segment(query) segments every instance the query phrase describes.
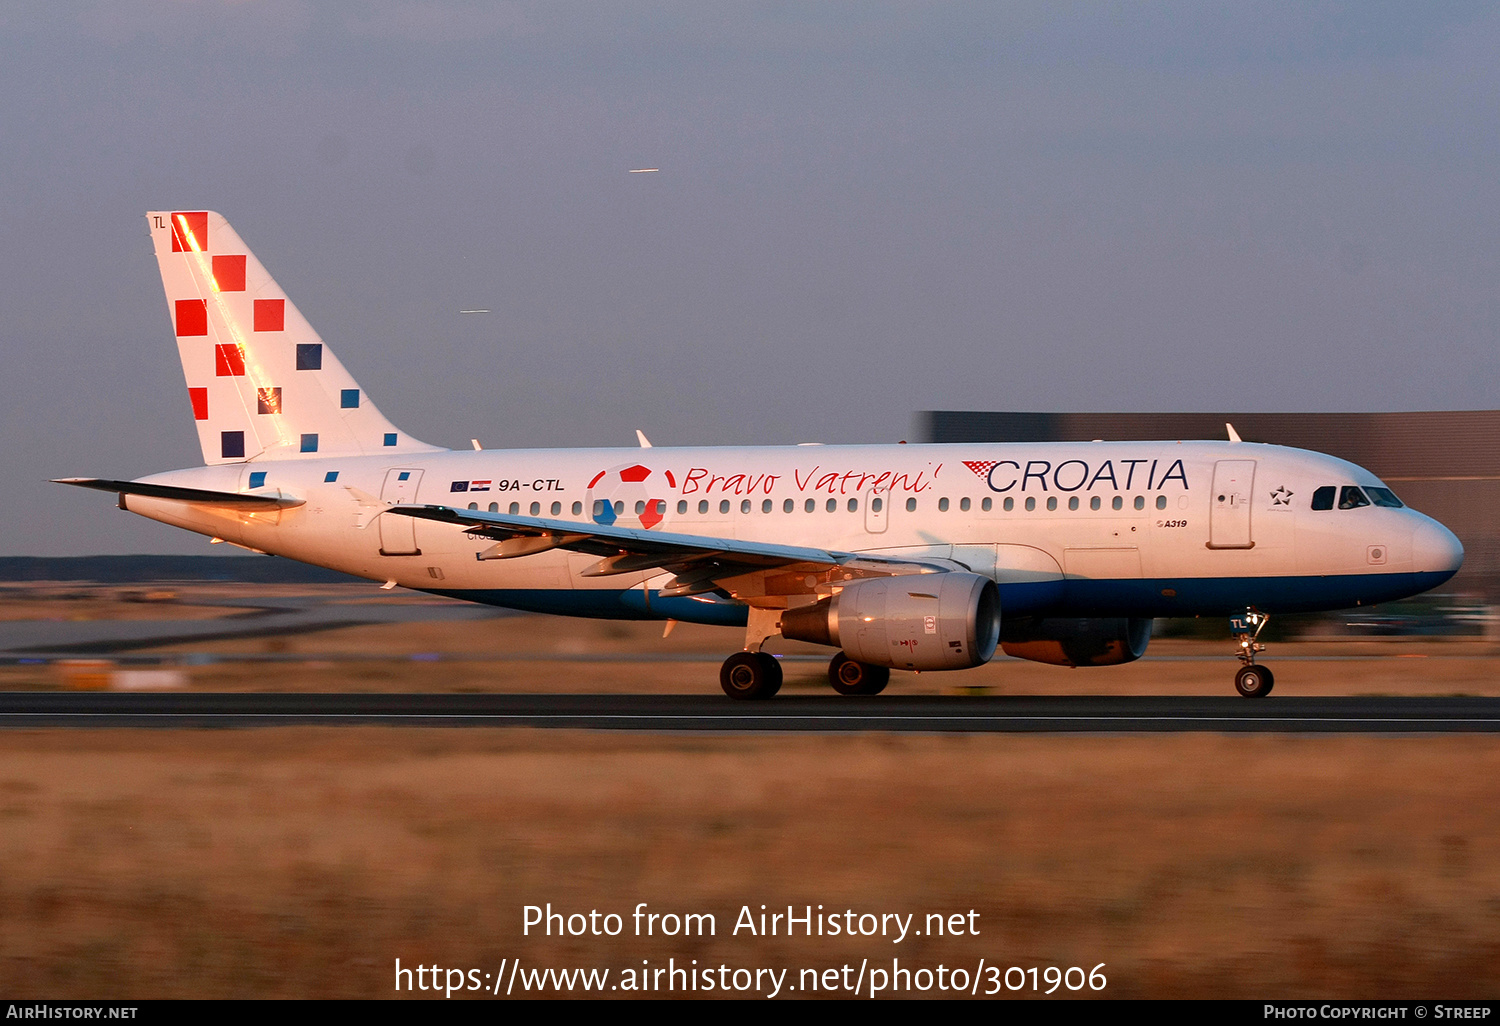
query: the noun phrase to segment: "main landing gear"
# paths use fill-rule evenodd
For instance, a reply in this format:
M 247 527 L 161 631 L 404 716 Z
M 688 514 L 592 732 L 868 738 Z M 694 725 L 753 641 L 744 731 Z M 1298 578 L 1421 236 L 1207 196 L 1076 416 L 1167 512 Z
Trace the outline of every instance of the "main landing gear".
M 837 693 L 847 696 L 879 694 L 887 686 L 890 676 L 889 668 L 861 663 L 851 659 L 842 651 L 834 656 L 829 665 L 828 673 L 830 684 Z
M 1274 675 L 1270 669 L 1255 662 L 1256 654 L 1265 650 L 1265 646 L 1257 641 L 1270 616 L 1250 607 L 1244 613 L 1230 618 L 1231 629 L 1240 647 L 1238 657 L 1242 665 L 1235 675 L 1235 689 L 1242 697 L 1259 698 L 1270 694 L 1274 685 Z
M 729 697 L 741 700 L 760 700 L 772 698 L 781 688 L 783 677 L 779 662 L 770 653 L 743 651 L 730 656 L 722 665 L 720 675 L 721 687 Z M 873 695 L 881 693 L 889 683 L 890 669 L 858 662 L 839 651 L 831 660 L 828 671 L 829 682 L 837 693 L 848 696 Z
M 780 689 L 783 679 L 780 663 L 771 654 L 761 651 L 765 641 L 779 633 L 780 609 L 752 607 L 748 610 L 745 646 L 743 651 L 731 655 L 722 665 L 720 675 L 721 688 L 731 698 L 741 700 L 760 700 L 772 698 Z
M 779 690 L 784 680 L 779 660 L 760 649 L 766 641 L 780 631 L 780 609 L 751 607 L 748 613 L 745 650 L 730 656 L 722 665 L 720 674 L 721 688 L 730 698 L 741 700 L 762 700 L 772 698 Z M 884 690 L 890 679 L 890 668 L 862 663 L 851 659 L 842 651 L 834 656 L 829 665 L 828 675 L 831 686 L 841 695 L 876 695 Z
M 722 665 L 720 675 L 722 689 L 731 698 L 743 700 L 769 699 L 777 693 L 782 685 L 783 677 L 779 662 L 770 653 L 743 651 L 730 656 Z

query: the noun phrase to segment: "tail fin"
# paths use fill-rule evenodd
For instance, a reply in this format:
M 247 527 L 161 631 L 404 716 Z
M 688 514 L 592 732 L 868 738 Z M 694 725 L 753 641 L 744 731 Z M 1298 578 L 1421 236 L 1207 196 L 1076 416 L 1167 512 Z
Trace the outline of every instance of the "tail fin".
M 331 454 L 408 453 L 442 451 L 400 432 L 377 409 L 222 216 L 213 212 L 160 211 L 147 214 L 205 461 L 209 465 L 260 459 L 307 458 Z

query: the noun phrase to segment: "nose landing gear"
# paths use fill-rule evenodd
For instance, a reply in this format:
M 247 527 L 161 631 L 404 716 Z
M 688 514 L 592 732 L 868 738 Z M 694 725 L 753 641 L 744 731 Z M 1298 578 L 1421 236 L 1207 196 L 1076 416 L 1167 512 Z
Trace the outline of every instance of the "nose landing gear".
M 1247 609 L 1244 613 L 1230 618 L 1230 627 L 1240 647 L 1238 657 L 1242 664 L 1235 676 L 1235 689 L 1241 696 L 1250 698 L 1264 697 L 1270 694 L 1274 685 L 1274 675 L 1270 669 L 1255 662 L 1256 654 L 1265 650 L 1265 645 L 1258 643 L 1258 638 L 1269 619 L 1269 615 L 1260 612 L 1252 607 Z

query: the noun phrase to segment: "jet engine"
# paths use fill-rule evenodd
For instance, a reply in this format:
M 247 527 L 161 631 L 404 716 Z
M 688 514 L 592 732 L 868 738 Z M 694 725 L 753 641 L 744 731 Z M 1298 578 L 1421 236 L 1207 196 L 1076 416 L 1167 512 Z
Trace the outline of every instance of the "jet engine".
M 1000 644 L 1007 656 L 1071 667 L 1116 665 L 1136 660 L 1145 653 L 1150 639 L 1153 620 L 1149 618 L 1024 618 L 1006 621 Z
M 998 592 L 993 580 L 971 573 L 951 572 L 866 579 L 846 586 L 838 594 L 814 604 L 788 609 L 781 616 L 781 633 L 785 638 L 838 647 L 852 660 L 877 666 L 915 670 L 963 669 L 984 664 L 993 656 L 1000 636 L 1001 618 Z

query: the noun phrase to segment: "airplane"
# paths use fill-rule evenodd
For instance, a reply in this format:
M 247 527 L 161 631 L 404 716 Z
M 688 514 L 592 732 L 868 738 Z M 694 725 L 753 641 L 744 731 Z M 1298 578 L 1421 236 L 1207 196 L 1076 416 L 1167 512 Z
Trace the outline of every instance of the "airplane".
M 1262 698 L 1275 686 L 1258 638 L 1270 615 L 1364 606 L 1418 594 L 1447 581 L 1462 565 L 1463 546 L 1441 523 L 1407 507 L 1375 475 L 1354 464 L 1316 452 L 1239 440 L 1165 441 L 666 448 L 611 449 L 451 450 L 417 440 L 388 421 L 222 216 L 210 211 L 154 211 L 147 215 L 205 465 L 129 480 L 69 477 L 58 482 L 117 493 L 118 508 L 229 543 L 420 591 L 523 610 L 585 617 L 665 620 L 744 627 L 744 646 L 722 663 L 720 685 L 732 699 L 768 699 L 782 686 L 780 663 L 762 648 L 775 635 L 833 648 L 828 681 L 840 695 L 874 695 L 885 689 L 892 671 L 959 670 L 987 663 L 998 649 L 1013 657 L 1072 667 L 1126 664 L 1146 652 L 1154 617 L 1228 616 L 1238 649 L 1237 692 Z

